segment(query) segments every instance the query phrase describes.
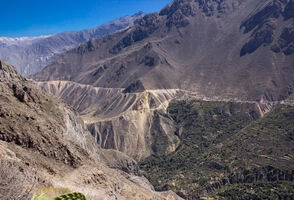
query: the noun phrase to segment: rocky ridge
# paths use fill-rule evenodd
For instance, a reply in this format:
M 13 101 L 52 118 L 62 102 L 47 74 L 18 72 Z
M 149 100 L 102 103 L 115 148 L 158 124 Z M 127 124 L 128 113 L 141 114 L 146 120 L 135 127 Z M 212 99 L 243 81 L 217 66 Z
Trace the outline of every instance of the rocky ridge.
M 127 156 L 117 151 L 101 149 L 93 139 L 89 132 L 85 128 L 83 123 L 72 108 L 56 98 L 44 93 L 29 81 L 19 75 L 13 66 L 7 64 L 2 61 L 0 63 L 0 88 L 1 92 L 0 99 L 0 154 L 1 174 L 0 195 L 1 199 L 9 199 L 14 198 L 31 199 L 34 192 L 43 187 L 68 188 L 73 191 L 79 191 L 83 193 L 90 199 L 107 199 L 111 198 L 126 199 L 181 199 L 171 192 L 157 193 L 144 177 L 140 176 L 139 168 L 136 162 Z
M 42 69 L 47 65 L 51 63 L 62 54 L 71 49 L 77 47 L 81 44 L 86 42 L 91 39 L 103 37 L 103 36 L 117 32 L 127 28 L 133 26 L 136 21 L 144 16 L 144 14 L 140 12 L 132 16 L 126 16 L 112 21 L 95 28 L 86 30 L 68 32 L 52 35 L 36 37 L 30 37 L 12 38 L 0 37 L 0 58 L 5 61 L 14 65 L 21 74 L 27 76 L 38 72 Z
M 226 196 L 233 195 L 236 188 L 243 187 L 253 195 L 259 191 L 249 189 L 258 181 L 265 182 L 265 187 L 288 188 L 292 185 L 293 172 L 291 131 L 292 107 L 282 106 L 278 104 L 293 104 L 294 57 L 292 52 L 293 0 L 273 0 L 267 1 L 241 0 L 175 0 L 160 12 L 148 15 L 141 19 L 136 26 L 119 33 L 86 43 L 62 56 L 33 77 L 46 90 L 64 99 L 79 111 L 92 134 L 103 148 L 113 148 L 123 151 L 137 159 L 141 159 L 141 165 L 158 190 L 173 189 L 179 194 L 188 199 L 196 199 L 207 197 L 218 192 Z M 286 183 L 271 186 L 276 180 L 291 181 Z M 228 186 L 231 190 L 228 194 L 224 192 Z
M 215 97 L 257 101 L 264 99 L 271 101 L 285 100 L 292 92 L 293 80 L 293 68 L 289 66 L 293 63 L 293 55 L 291 51 L 293 41 L 291 36 L 293 27 L 292 6 L 292 0 L 282 1 L 275 0 L 258 2 L 251 0 L 240 1 L 236 0 L 214 1 L 175 0 L 160 12 L 147 15 L 140 20 L 136 26 L 116 34 L 84 44 L 61 57 L 41 72 L 32 77 L 39 81 L 56 80 L 68 80 L 84 84 L 108 88 L 129 88 L 139 83 L 141 89 L 181 89 L 196 92 L 201 95 L 210 98 Z

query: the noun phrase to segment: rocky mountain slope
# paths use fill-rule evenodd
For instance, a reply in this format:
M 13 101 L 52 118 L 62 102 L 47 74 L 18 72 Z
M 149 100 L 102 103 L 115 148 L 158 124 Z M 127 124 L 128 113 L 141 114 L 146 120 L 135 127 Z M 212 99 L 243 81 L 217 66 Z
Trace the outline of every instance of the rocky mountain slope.
M 150 155 L 156 152 L 159 154 L 168 153 L 175 150 L 179 143 L 179 139 L 174 133 L 174 128 L 171 119 L 164 114 L 170 100 L 174 98 L 179 97 L 185 93 L 179 90 L 153 90 L 140 93 L 123 93 L 123 89 L 102 88 L 65 81 L 51 81 L 49 82 L 41 82 L 37 84 L 47 92 L 54 94 L 63 99 L 77 109 L 89 130 L 101 147 L 109 149 L 116 149 L 126 153 L 134 158 L 140 159 Z M 154 144 L 156 140 L 158 144 Z
M 78 110 L 91 133 L 102 147 L 120 150 L 139 160 L 146 173 L 158 190 L 172 189 L 187 199 L 198 199 L 206 197 L 238 199 L 238 191 L 245 195 L 241 199 L 261 198 L 265 191 L 274 191 L 279 188 L 277 194 L 293 195 L 293 151 L 292 130 L 293 112 L 294 56 L 293 52 L 294 0 L 206 0 L 175 0 L 159 12 L 148 15 L 139 20 L 137 25 L 122 32 L 99 39 L 90 41 L 68 52 L 43 70 L 32 77 L 45 90 L 62 98 Z M 261 191 L 252 187 L 260 185 Z M 276 193 L 270 199 L 277 199 Z
M 186 99 L 190 98 L 208 101 L 221 101 L 217 98 L 208 98 L 189 91 L 177 89 L 169 89 L 147 90 L 137 93 L 125 93 L 123 88 L 103 88 L 66 81 L 49 81 L 36 83 L 45 91 L 60 97 L 75 108 L 80 113 L 83 120 L 88 129 L 102 148 L 111 149 L 115 149 L 124 152 L 130 156 L 139 160 L 153 154 L 160 155 L 173 152 L 179 146 L 180 142 L 179 136 L 175 134 L 176 130 L 175 125 L 171 117 L 167 115 L 167 109 L 170 103 L 174 99 Z M 258 116 L 262 116 L 271 110 L 271 103 L 267 102 L 245 101 L 239 101 L 242 103 L 250 103 L 256 106 L 255 112 L 257 112 Z M 222 101 L 232 101 L 229 99 L 222 99 Z
M 83 192 L 89 199 L 176 199 L 181 199 L 171 192 L 158 193 L 153 190 L 153 188 L 144 177 L 140 176 L 139 168 L 135 161 L 122 153 L 112 150 L 104 150 L 99 147 L 90 134 L 84 127 L 82 120 L 78 117 L 74 110 L 55 97 L 45 94 L 29 81 L 19 75 L 13 67 L 1 61 L 0 66 L 0 159 L 1 170 L 0 199 L 31 199 L 33 194 L 40 188 L 44 188 L 48 191 L 52 188 Z
M 160 154 L 165 152 L 169 152 L 177 147 L 179 139 L 173 133 L 170 119 L 164 114 L 169 101 L 173 99 L 191 96 L 198 99 L 246 102 L 260 102 L 290 101 L 293 91 L 294 70 L 293 66 L 294 56 L 291 49 L 293 45 L 293 1 L 280 1 L 226 0 L 222 1 L 176 0 L 164 8 L 161 12 L 148 15 L 139 20 L 137 25 L 122 32 L 99 39 L 90 41 L 65 54 L 32 78 L 38 81 L 51 81 L 42 84 L 46 90 L 58 95 L 76 108 L 82 115 L 88 127 L 101 145 L 106 148 L 114 148 L 139 158 L 156 152 Z M 160 148 L 152 145 L 158 134 L 165 137 L 167 142 Z
M 201 95 L 212 97 L 217 96 L 223 98 L 235 98 L 243 100 L 282 100 L 287 98 L 292 91 L 293 85 L 293 17 L 293 1 L 265 0 L 260 1 L 246 0 L 242 1 L 234 0 L 217 1 L 183 0 L 176 0 L 160 12 L 145 16 L 136 26 L 114 35 L 100 39 L 91 41 L 67 53 L 34 77 L 37 80 L 43 81 L 52 80 L 67 80 L 100 87 L 113 88 L 127 88 L 140 82 L 141 88 L 133 87 L 132 92 L 140 91 L 143 89 L 183 89 L 196 92 Z
M 145 15 L 142 13 L 138 13 L 132 16 L 126 16 L 112 21 L 102 25 L 96 28 L 86 30 L 78 31 L 67 32 L 54 35 L 43 36 L 39 37 L 33 37 L 11 38 L 0 37 L 0 58 L 5 61 L 14 65 L 21 74 L 26 76 L 38 72 L 42 69 L 47 65 L 53 62 L 54 60 L 67 51 L 78 46 L 83 43 L 95 38 L 99 38 L 104 36 L 110 34 L 117 32 L 134 25 L 135 21 L 143 17 Z

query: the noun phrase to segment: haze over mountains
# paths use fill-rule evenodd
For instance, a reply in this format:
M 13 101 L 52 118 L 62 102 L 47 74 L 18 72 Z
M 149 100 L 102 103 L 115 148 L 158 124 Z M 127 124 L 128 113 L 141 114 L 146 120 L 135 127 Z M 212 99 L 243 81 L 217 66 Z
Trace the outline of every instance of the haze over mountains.
M 126 28 L 134 25 L 135 21 L 143 17 L 145 15 L 141 12 L 131 16 L 126 16 L 112 21 L 95 28 L 87 30 L 67 32 L 53 35 L 34 37 L 9 38 L 5 37 L 0 37 L 0 57 L 7 62 L 13 64 L 22 75 L 30 75 L 40 71 L 42 69 L 47 65 L 54 61 L 54 60 L 67 51 L 91 39 L 96 38 L 102 37 L 109 34 L 122 30 Z

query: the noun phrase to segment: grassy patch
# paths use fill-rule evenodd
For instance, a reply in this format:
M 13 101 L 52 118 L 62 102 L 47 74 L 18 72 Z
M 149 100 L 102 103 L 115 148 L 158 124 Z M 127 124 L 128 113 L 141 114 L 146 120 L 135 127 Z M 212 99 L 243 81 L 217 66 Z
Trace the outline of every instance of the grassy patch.
M 216 199 L 225 200 L 244 199 L 242 200 L 251 199 L 261 200 L 264 199 L 272 200 L 281 199 L 293 199 L 294 195 L 294 183 L 292 182 L 266 182 L 268 183 L 260 182 L 256 182 L 258 183 L 246 184 L 239 184 L 231 185 L 230 187 L 220 190 L 215 197 Z
M 47 187 L 45 188 L 39 189 L 33 196 L 32 200 L 86 200 L 86 196 L 81 193 L 77 192 L 72 192 L 67 188 L 59 188 Z
M 140 162 L 140 166 L 144 171 L 146 176 L 150 180 L 157 190 L 163 190 L 172 189 L 180 195 L 188 199 L 200 198 L 208 194 L 214 194 L 221 189 L 229 185 L 258 182 L 258 181 L 263 183 L 281 181 L 293 180 L 293 174 L 294 165 L 293 161 L 294 145 L 293 137 L 294 129 L 294 108 L 289 106 L 278 106 L 269 114 L 262 118 L 259 118 L 258 110 L 255 104 L 248 104 L 225 102 L 204 102 L 193 100 L 188 101 L 175 101 L 171 103 L 168 109 L 168 113 L 175 123 L 178 129 L 177 133 L 181 140 L 181 144 L 177 150 L 169 155 L 161 156 L 152 156 Z
M 39 189 L 33 196 L 32 200 L 52 200 L 53 198 L 63 194 L 70 193 L 71 191 L 67 188 L 59 188 L 47 187 L 45 188 Z

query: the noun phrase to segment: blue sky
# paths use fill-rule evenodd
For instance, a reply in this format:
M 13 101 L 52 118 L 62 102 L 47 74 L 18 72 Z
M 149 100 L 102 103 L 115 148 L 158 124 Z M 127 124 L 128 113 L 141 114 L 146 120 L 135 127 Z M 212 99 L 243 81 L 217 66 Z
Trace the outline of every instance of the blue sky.
M 173 0 L 1 0 L 0 36 L 10 37 L 33 36 L 45 35 L 75 30 L 80 30 L 89 28 L 93 28 L 111 20 L 128 15 L 132 15 L 140 11 L 145 13 L 158 12 L 159 10 Z

